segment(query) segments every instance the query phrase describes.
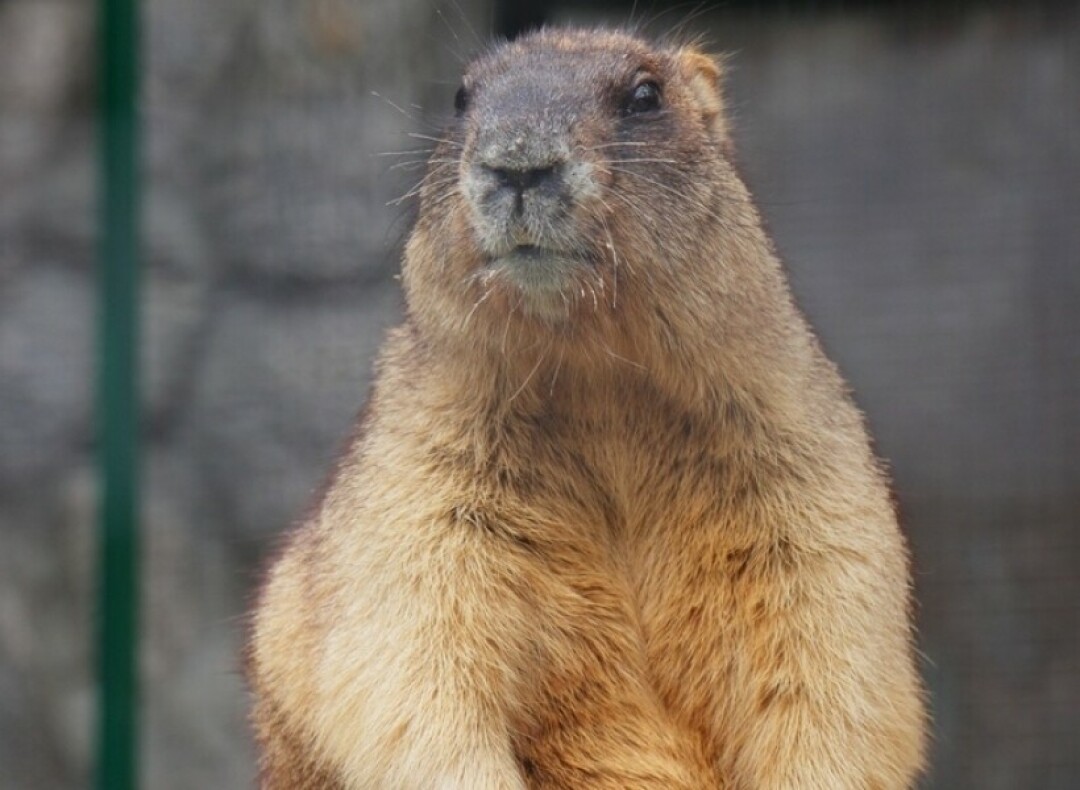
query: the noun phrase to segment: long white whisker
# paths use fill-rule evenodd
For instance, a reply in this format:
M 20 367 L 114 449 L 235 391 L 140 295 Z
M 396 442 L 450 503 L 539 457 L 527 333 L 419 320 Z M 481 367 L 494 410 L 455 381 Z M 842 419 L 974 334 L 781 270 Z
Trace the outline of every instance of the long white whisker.
M 538 360 L 517 390 L 511 395 L 507 401 L 507 406 L 511 403 L 523 392 L 546 358 L 551 349 L 551 342 L 543 353 L 539 355 Z
M 466 329 L 472 317 L 482 303 L 488 299 L 494 291 L 494 284 L 488 284 L 483 294 L 475 303 L 465 318 L 462 324 L 462 332 Z
M 445 138 L 431 136 L 418 133 L 411 132 L 406 135 L 416 139 L 428 140 L 433 142 L 447 145 L 456 148 L 464 148 L 463 144 L 457 141 Z
M 380 99 L 396 110 L 408 119 L 415 122 L 417 119 L 403 108 L 388 98 L 375 91 L 371 91 L 371 95 Z
M 559 358 L 553 373 L 549 388 L 549 398 L 554 395 L 555 386 L 563 361 L 565 354 L 565 344 L 560 344 Z
M 434 152 L 435 148 L 420 148 L 416 149 L 411 149 L 400 151 L 395 151 L 379 152 L 372 154 L 372 156 L 381 157 L 411 155 L 429 155 Z

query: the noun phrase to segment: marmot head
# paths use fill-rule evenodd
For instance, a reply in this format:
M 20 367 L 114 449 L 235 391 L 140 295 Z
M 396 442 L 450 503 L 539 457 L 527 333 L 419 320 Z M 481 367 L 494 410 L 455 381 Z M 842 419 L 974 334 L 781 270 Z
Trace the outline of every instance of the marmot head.
M 406 254 L 405 280 L 412 316 L 443 331 L 484 334 L 492 320 L 500 331 L 510 324 L 526 332 L 574 335 L 589 326 L 618 324 L 621 314 L 648 300 L 651 289 L 683 287 L 688 265 L 697 267 L 712 226 L 721 220 L 724 195 L 737 180 L 727 159 L 729 142 L 723 113 L 719 63 L 691 47 L 654 47 L 637 37 L 609 31 L 544 30 L 494 48 L 468 66 L 455 99 L 455 116 L 432 155 L 420 199 L 420 215 Z

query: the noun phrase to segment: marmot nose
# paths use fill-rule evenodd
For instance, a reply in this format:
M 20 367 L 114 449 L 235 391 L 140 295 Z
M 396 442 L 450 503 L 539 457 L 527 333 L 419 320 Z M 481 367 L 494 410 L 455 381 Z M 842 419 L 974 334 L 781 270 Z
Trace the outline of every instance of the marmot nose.
M 497 189 L 504 189 L 511 190 L 519 200 L 527 190 L 538 189 L 555 184 L 559 180 L 556 165 L 526 169 L 519 169 L 481 165 L 483 169 L 487 170 L 492 176 Z

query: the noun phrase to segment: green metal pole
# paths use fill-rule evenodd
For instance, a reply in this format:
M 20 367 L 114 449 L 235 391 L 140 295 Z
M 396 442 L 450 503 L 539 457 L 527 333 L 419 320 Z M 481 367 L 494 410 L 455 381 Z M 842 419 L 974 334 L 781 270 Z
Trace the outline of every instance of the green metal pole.
M 100 283 L 101 287 L 98 386 L 98 427 L 102 497 L 100 513 L 100 546 L 98 632 L 99 711 L 96 783 L 99 790 L 133 790 L 137 785 L 137 771 L 138 473 L 138 391 L 137 382 L 139 157 L 137 104 L 138 86 L 138 0 L 99 0 L 100 116 L 101 189 L 100 194 Z

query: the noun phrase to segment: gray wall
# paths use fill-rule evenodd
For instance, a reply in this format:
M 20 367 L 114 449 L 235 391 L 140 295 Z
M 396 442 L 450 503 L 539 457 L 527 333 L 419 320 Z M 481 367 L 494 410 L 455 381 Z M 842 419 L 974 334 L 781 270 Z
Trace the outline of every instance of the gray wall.
M 143 774 L 145 786 L 165 790 L 250 787 L 254 773 L 240 665 L 241 619 L 260 559 L 318 483 L 367 392 L 372 354 L 401 309 L 395 274 L 406 209 L 385 206 L 419 178 L 419 169 L 390 167 L 423 157 L 379 157 L 378 153 L 429 147 L 407 134 L 435 132 L 421 107 L 447 92 L 439 81 L 455 79 L 472 27 L 486 25 L 474 2 L 457 2 L 440 14 L 428 0 L 145 0 L 143 100 L 145 139 L 143 374 L 145 422 L 143 612 Z M 95 174 L 92 28 L 95 3 L 85 0 L 0 0 L 0 786 L 18 790 L 86 787 L 92 758 L 93 672 L 91 655 L 96 478 L 91 451 L 95 310 Z
M 736 52 L 729 82 L 743 165 L 789 267 L 800 301 L 851 381 L 893 470 L 916 561 L 922 643 L 938 721 L 934 786 L 954 788 L 1080 787 L 1080 759 L 1073 748 L 1080 721 L 1080 328 L 1080 88 L 1080 16 L 1026 10 L 795 15 L 705 14 L 690 25 L 718 48 Z M 487 26 L 483 2 L 319 0 L 147 0 L 144 5 L 146 154 L 144 348 L 144 774 L 147 788 L 248 787 L 253 772 L 237 658 L 242 614 L 259 563 L 321 477 L 366 393 L 371 355 L 401 307 L 393 277 L 408 210 L 385 205 L 419 177 L 410 157 L 375 155 L 422 148 L 450 102 L 459 62 Z M 0 0 L 0 764 L 5 788 L 85 787 L 90 759 L 93 689 L 90 659 L 95 485 L 90 424 L 95 303 L 91 3 L 87 0 Z

